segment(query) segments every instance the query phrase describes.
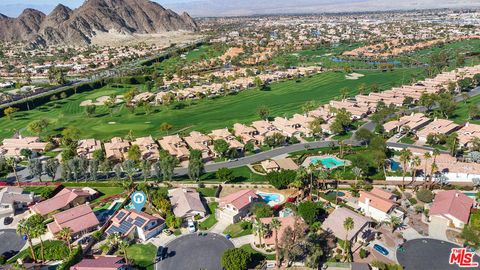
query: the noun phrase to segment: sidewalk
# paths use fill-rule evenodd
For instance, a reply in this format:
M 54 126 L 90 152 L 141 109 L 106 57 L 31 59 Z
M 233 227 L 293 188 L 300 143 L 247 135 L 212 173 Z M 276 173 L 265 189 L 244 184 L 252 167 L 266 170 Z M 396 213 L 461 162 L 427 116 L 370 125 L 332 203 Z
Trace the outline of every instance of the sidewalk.
M 253 234 L 249 234 L 251 235 L 248 235 L 236 238 L 232 238 L 230 239 L 234 246 L 238 248 L 244 245 L 253 243 L 254 239 L 254 235 Z

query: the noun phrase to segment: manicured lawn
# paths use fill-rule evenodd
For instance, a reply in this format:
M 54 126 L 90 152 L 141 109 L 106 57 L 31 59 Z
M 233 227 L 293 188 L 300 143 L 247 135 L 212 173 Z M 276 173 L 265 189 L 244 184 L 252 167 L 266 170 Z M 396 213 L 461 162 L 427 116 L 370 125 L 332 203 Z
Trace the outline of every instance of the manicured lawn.
M 127 250 L 129 259 L 133 259 L 135 265 L 141 269 L 145 269 L 152 270 L 154 269 L 154 262 L 157 248 L 152 244 L 150 243 L 145 245 L 143 244 L 137 244 L 131 245 Z
M 100 196 L 93 201 L 91 202 L 94 203 L 100 201 L 105 198 L 114 195 L 119 194 L 123 194 L 125 190 L 121 187 L 95 187 L 94 189 L 100 192 L 101 193 Z
M 249 182 L 256 183 L 260 183 L 265 182 L 264 176 L 254 173 L 246 166 L 236 168 L 232 168 L 233 174 L 235 178 L 232 182 L 233 183 Z M 210 173 L 205 173 L 200 176 L 200 181 L 207 182 L 219 182 L 220 180 L 216 178 L 216 173 L 214 172 L 208 172 Z M 183 177 L 178 177 L 173 180 L 179 181 L 190 180 L 187 176 L 181 176 Z
M 44 240 L 44 254 L 46 260 L 62 260 L 68 257 L 69 251 L 67 246 L 65 242 L 57 240 Z M 31 252 L 30 248 L 25 248 L 20 252 L 16 255 L 8 260 L 8 263 L 12 263 L 19 259 L 24 259 L 31 256 Z M 41 253 L 41 248 L 40 244 L 36 244 L 38 245 L 34 245 L 34 252 L 36 257 L 40 259 Z
M 480 119 L 472 120 L 469 119 L 469 106 L 471 106 L 471 104 L 480 104 L 480 95 L 477 95 L 477 96 L 469 98 L 467 104 L 463 102 L 458 103 L 458 104 L 456 111 L 455 109 L 454 116 L 449 119 L 459 124 L 463 124 L 468 121 L 475 124 L 480 124 Z
M 199 224 L 199 229 L 204 230 L 210 229 L 212 227 L 217 223 L 217 221 L 215 217 L 215 210 L 218 206 L 218 203 L 214 202 L 208 204 L 210 215 L 208 216 L 206 220 L 205 220 Z
M 414 140 L 410 137 L 405 136 L 403 137 L 399 140 L 402 143 L 410 144 L 414 144 L 415 142 L 415 140 Z
M 239 223 L 232 224 L 227 227 L 224 231 L 223 233 L 225 234 L 229 234 L 232 238 L 235 238 L 247 235 L 252 234 L 252 230 L 251 227 L 246 229 L 243 229 L 241 225 L 242 222 L 237 222 Z
M 197 191 L 204 197 L 215 197 L 216 191 L 216 189 L 214 188 L 197 188 Z
M 273 254 L 264 254 L 257 251 L 252 248 L 250 244 L 247 244 L 240 247 L 240 248 L 246 251 L 251 254 L 252 260 L 252 265 L 249 265 L 249 268 L 256 268 L 254 267 L 260 264 L 260 263 L 266 259 L 267 260 L 275 260 L 275 255 Z
M 28 192 L 32 192 L 36 195 L 39 195 L 44 198 L 49 198 L 52 193 L 55 189 L 55 187 L 53 186 L 42 186 L 44 187 L 37 186 L 33 187 L 33 186 L 31 187 L 24 187 L 24 191 Z
M 344 72 L 328 72 L 295 81 L 278 82 L 271 85 L 271 91 L 261 91 L 254 89 L 247 90 L 235 95 L 211 99 L 192 101 L 190 105 L 182 109 L 159 107 L 148 116 L 140 107 L 135 113 L 131 113 L 121 105 L 117 106 L 117 110 L 112 116 L 105 106 L 97 107 L 96 116 L 91 118 L 85 117 L 85 108 L 79 106 L 82 101 L 112 94 L 121 94 L 137 86 L 131 85 L 108 86 L 92 91 L 77 94 L 62 100 L 53 101 L 34 109 L 15 113 L 13 119 L 9 120 L 5 117 L 0 118 L 0 138 L 11 137 L 15 129 L 21 131 L 23 135 L 29 135 L 26 127 L 32 120 L 43 119 L 48 119 L 50 123 L 47 130 L 43 135 L 55 135 L 60 133 L 63 128 L 70 126 L 80 127 L 81 137 L 86 138 L 109 139 L 114 136 L 124 137 L 131 129 L 134 136 L 144 136 L 150 134 L 155 137 L 164 136 L 164 132 L 159 131 L 160 124 L 166 122 L 174 125 L 169 134 L 182 130 L 184 133 L 194 130 L 206 132 L 218 128 L 231 127 L 235 122 L 248 123 L 258 119 L 257 108 L 265 104 L 270 110 L 271 116 L 287 116 L 300 111 L 302 106 L 306 101 L 315 100 L 321 103 L 327 103 L 335 97 L 339 96 L 339 90 L 344 87 L 350 88 L 350 95 L 356 94 L 358 86 L 363 83 L 369 86 L 376 82 L 383 90 L 409 82 L 413 74 L 421 79 L 422 69 L 401 69 L 387 72 L 375 71 L 361 71 L 365 76 L 357 80 L 346 80 Z

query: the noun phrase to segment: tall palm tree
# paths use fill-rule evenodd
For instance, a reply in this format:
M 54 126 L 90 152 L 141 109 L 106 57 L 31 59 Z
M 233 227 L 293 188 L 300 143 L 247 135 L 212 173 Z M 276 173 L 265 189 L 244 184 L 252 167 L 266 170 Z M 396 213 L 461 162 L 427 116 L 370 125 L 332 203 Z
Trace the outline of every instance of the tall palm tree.
M 276 267 L 279 268 L 280 266 L 280 249 L 278 243 L 278 231 L 281 226 L 281 224 L 279 220 L 275 218 L 274 217 L 271 221 L 270 225 L 273 230 L 274 230 L 275 236 L 275 241 L 276 263 Z
M 417 156 L 415 156 L 411 161 L 412 180 L 412 183 L 415 182 L 415 179 L 418 168 L 421 164 L 421 159 Z
M 262 238 L 265 231 L 265 227 L 263 223 L 261 222 L 260 218 L 257 217 L 256 219 L 255 226 L 256 234 L 257 232 L 260 247 L 262 247 Z
M 65 242 L 66 242 L 70 251 L 71 252 L 72 252 L 72 248 L 71 243 L 72 232 L 71 228 L 67 227 L 65 227 L 56 234 L 56 238 Z
M 322 188 L 325 189 L 326 189 L 326 181 L 329 175 L 328 176 L 328 171 L 327 171 L 322 167 L 317 173 L 317 178 L 322 181 Z
M 19 178 L 17 172 L 17 168 L 18 161 L 16 157 L 9 157 L 11 158 L 7 158 L 6 161 L 8 166 L 11 167 L 14 174 L 16 180 L 17 186 L 20 186 L 20 183 Z
M 32 232 L 32 227 L 30 223 L 25 219 L 21 219 L 18 224 L 17 227 L 16 231 L 18 235 L 25 235 L 27 238 L 33 260 L 35 261 L 33 262 L 37 262 L 37 261 L 33 246 L 31 234 Z
M 344 247 L 346 254 L 346 260 L 350 261 L 350 252 L 348 236 L 349 231 L 353 229 L 354 225 L 354 221 L 353 218 L 349 217 L 346 217 L 343 223 L 344 228 L 346 231 L 345 245 Z
M 410 161 L 412 156 L 412 152 L 411 151 L 407 149 L 403 149 L 400 154 L 400 160 L 402 163 L 402 187 L 404 190 L 405 186 L 405 176 L 407 169 L 407 165 Z
M 122 239 L 122 237 L 117 233 L 113 233 L 115 234 L 110 234 L 107 239 L 109 245 L 112 246 L 119 248 L 124 255 L 125 261 L 128 266 L 129 263 L 127 251 L 129 244 L 126 240 Z
M 355 185 L 356 187 L 358 183 L 357 182 L 358 178 L 360 178 L 361 177 L 363 173 L 361 168 L 355 167 L 351 169 L 353 170 L 352 171 L 355 176 Z
M 41 251 L 42 261 L 45 261 L 44 250 L 44 245 L 42 237 L 42 235 L 46 233 L 46 227 L 44 221 L 45 221 L 43 217 L 37 214 L 36 214 L 27 219 L 29 220 L 28 221 L 32 227 L 31 237 L 34 238 L 39 238 L 41 247 Z
M 431 167 L 430 175 L 429 188 L 432 188 L 433 184 L 433 178 L 434 172 L 435 174 L 438 170 L 438 165 L 434 162 L 432 162 Z
M 427 178 L 428 176 L 427 169 L 428 162 L 431 158 L 431 156 L 430 152 L 425 152 L 424 155 L 425 162 L 424 171 L 424 187 L 427 183 Z

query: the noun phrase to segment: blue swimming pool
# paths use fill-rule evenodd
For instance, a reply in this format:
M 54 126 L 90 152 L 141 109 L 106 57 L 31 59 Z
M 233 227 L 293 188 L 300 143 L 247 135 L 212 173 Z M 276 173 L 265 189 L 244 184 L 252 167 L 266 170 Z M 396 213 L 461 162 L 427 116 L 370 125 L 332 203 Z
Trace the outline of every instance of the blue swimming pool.
M 279 203 L 281 202 L 281 196 L 280 194 L 272 193 L 262 193 L 260 192 L 256 194 L 259 195 L 268 205 L 270 202 Z
M 345 163 L 346 162 L 335 157 L 315 157 L 311 159 L 311 163 L 315 165 L 316 165 L 320 162 L 323 166 L 328 168 L 329 169 L 335 168 L 341 166 L 343 166 Z

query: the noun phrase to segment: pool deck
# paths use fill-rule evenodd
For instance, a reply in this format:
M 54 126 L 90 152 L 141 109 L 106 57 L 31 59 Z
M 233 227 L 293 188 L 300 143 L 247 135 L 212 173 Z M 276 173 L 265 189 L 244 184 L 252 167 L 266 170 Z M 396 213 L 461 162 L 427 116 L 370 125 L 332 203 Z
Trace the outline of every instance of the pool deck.
M 341 159 L 333 155 L 324 155 L 320 156 L 310 156 L 305 159 L 301 166 L 305 168 L 308 168 L 311 163 L 312 165 L 312 159 L 322 159 L 331 158 L 339 160 L 344 162 L 345 164 L 330 167 L 330 168 L 327 169 L 334 169 L 340 167 L 346 166 L 350 166 L 351 164 L 352 163 L 348 160 Z

